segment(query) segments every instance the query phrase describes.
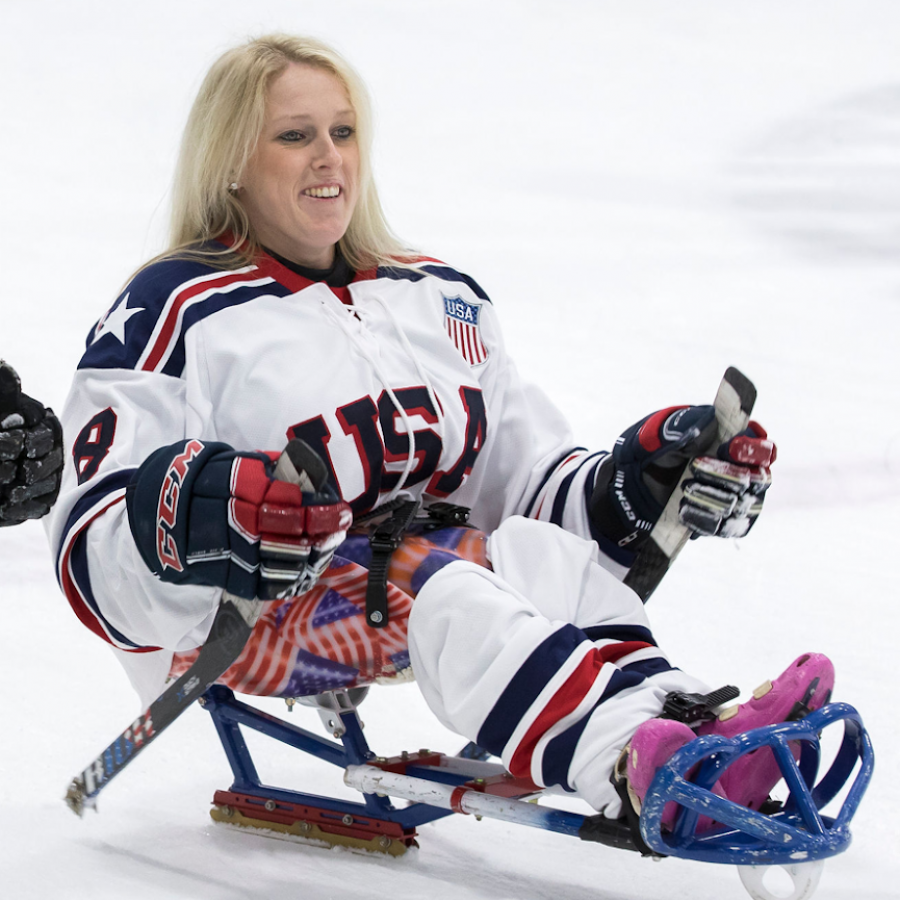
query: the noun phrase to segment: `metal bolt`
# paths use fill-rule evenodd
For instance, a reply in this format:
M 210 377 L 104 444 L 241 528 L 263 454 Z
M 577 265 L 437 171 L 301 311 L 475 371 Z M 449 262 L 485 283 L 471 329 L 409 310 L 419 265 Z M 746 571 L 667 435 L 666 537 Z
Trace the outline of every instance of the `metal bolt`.
M 312 826 L 309 822 L 303 821 L 298 823 L 299 830 L 303 833 L 307 833 L 312 830 Z
M 404 761 L 409 759 L 409 755 L 408 751 L 402 751 L 401 753 L 401 757 Z
M 205 707 L 207 704 L 207 700 L 205 696 L 200 696 L 197 701 L 200 706 Z
M 377 624 L 382 622 L 383 618 L 383 615 L 381 611 L 375 610 L 370 615 L 370 621 Z
M 354 821 L 353 817 L 349 814 L 345 814 L 342 819 L 343 824 L 348 825 L 352 825 Z
M 228 805 L 226 805 L 219 808 L 222 815 L 228 818 L 232 817 L 234 815 L 235 811 L 233 807 Z
M 385 835 L 380 837 L 378 842 L 381 847 L 386 850 L 390 847 L 392 843 L 392 839 Z
M 420 748 L 418 752 L 419 752 L 420 755 L 429 755 L 431 751 L 427 748 Z
M 274 811 L 277 807 L 276 801 L 270 799 L 265 802 L 264 806 L 266 810 L 270 812 Z

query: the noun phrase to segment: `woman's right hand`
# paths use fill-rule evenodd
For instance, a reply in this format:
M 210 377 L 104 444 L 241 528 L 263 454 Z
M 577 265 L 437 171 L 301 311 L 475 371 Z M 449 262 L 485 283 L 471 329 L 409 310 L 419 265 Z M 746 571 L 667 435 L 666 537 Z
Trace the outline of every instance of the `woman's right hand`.
M 163 582 L 218 586 L 239 597 L 267 599 L 299 595 L 310 589 L 326 569 L 352 522 L 352 512 L 319 475 L 309 478 L 308 471 L 325 471 L 320 459 L 306 445 L 307 466 L 296 462 L 300 484 L 277 478 L 275 454 L 237 451 L 225 443 L 185 440 L 157 450 L 140 467 L 126 494 L 129 524 L 143 561 Z

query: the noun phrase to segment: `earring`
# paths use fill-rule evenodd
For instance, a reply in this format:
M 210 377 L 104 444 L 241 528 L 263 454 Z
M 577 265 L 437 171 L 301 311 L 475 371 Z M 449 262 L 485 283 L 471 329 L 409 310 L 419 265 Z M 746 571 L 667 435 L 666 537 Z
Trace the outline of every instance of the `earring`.
M 229 190 L 233 192 L 236 192 L 239 188 L 239 186 L 237 182 L 232 182 L 229 186 Z

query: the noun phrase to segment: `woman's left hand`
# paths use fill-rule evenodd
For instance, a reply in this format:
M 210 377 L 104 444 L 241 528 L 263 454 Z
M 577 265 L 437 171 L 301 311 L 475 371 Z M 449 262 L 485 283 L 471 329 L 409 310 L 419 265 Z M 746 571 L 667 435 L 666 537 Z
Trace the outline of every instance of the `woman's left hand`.
M 717 423 L 713 406 L 673 406 L 644 418 L 621 434 L 609 459 L 604 461 L 589 505 L 595 530 L 621 550 L 636 552 L 646 540 L 689 464 L 690 474 L 680 506 L 679 518 L 695 536 L 741 537 L 748 532 L 761 511 L 763 500 L 771 481 L 769 467 L 776 457 L 776 448 L 761 425 L 752 421 L 743 433 L 716 447 Z
M 684 483 L 684 495 L 680 503 L 679 520 L 693 532 L 692 536 L 742 537 L 747 534 L 761 512 L 765 494 L 771 483 L 770 466 L 777 456 L 777 448 L 759 423 L 751 421 L 745 431 L 718 447 L 715 457 L 707 456 L 695 457 L 690 464 L 690 479 Z

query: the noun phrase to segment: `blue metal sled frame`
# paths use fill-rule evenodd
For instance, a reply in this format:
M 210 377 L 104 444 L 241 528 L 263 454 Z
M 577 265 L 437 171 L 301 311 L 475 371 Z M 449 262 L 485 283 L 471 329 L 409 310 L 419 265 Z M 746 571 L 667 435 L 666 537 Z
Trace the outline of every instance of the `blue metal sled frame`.
M 313 831 L 313 837 L 349 837 L 356 845 L 375 850 L 393 846 L 392 853 L 414 845 L 417 826 L 456 813 L 486 815 L 624 849 L 638 850 L 627 823 L 597 815 L 587 816 L 525 802 L 544 790 L 525 780 L 513 778 L 500 764 L 423 750 L 391 758 L 376 757 L 367 744 L 355 709 L 339 714 L 345 730 L 338 744 L 239 701 L 229 689 L 215 685 L 204 694 L 203 705 L 211 715 L 235 777 L 229 792 L 217 792 L 214 802 L 227 810 L 239 803 L 241 813 L 257 825 L 299 823 L 298 835 Z M 835 855 L 846 849 L 850 839 L 848 825 L 872 775 L 873 757 L 869 738 L 855 709 L 845 704 L 832 704 L 798 722 L 757 729 L 731 740 L 717 737 L 700 738 L 683 747 L 658 773 L 641 813 L 641 836 L 654 853 L 731 864 L 783 865 Z M 241 730 L 244 726 L 345 770 L 345 783 L 361 791 L 362 803 L 262 785 Z M 744 809 L 717 797 L 708 789 L 731 760 L 764 745 L 772 746 L 792 793 L 782 811 L 770 816 Z M 839 720 L 846 726 L 843 744 L 827 774 L 816 784 L 820 753 L 817 732 Z M 836 819 L 825 818 L 819 812 L 844 786 L 859 762 L 859 771 Z M 673 833 L 663 832 L 660 822 L 664 805 L 672 800 L 683 806 Z M 712 814 L 727 827 L 696 835 L 699 814 Z M 800 760 L 795 762 L 787 741 L 802 741 Z M 403 809 L 394 808 L 390 797 L 412 800 Z M 690 780 L 684 774 L 698 766 Z

